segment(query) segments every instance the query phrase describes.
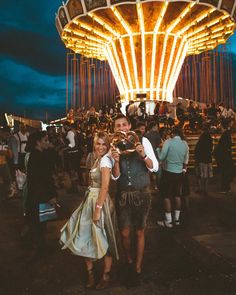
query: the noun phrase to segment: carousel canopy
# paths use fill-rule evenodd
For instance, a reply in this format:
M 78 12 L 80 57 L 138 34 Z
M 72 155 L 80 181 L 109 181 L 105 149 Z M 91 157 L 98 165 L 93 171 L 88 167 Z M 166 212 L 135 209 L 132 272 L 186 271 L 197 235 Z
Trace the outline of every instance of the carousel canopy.
M 90 58 L 95 58 L 101 60 L 108 60 L 122 99 L 126 101 L 131 99 L 135 100 L 141 94 L 146 100 L 163 100 L 172 101 L 172 94 L 183 63 L 186 56 L 198 54 L 204 51 L 214 49 L 217 45 L 222 44 L 232 35 L 235 28 L 236 12 L 236 0 L 187 0 L 177 1 L 171 0 L 139 1 L 99 0 L 95 1 L 85 0 L 70 0 L 60 7 L 56 16 L 56 26 L 66 47 L 74 52 Z

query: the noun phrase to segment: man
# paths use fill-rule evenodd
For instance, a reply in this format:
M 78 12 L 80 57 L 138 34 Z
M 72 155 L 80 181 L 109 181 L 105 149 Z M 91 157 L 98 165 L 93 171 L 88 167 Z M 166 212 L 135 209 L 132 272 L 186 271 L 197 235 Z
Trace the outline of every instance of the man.
M 180 225 L 180 218 L 181 204 L 180 191 L 182 183 L 182 179 L 183 175 L 186 171 L 186 166 L 188 162 L 189 153 L 189 149 L 186 141 L 182 140 L 182 134 L 181 130 L 175 127 L 172 131 L 171 138 L 165 141 L 162 149 L 158 148 L 157 151 L 159 160 L 165 163 L 163 171 L 162 178 L 161 193 L 164 198 L 165 220 L 163 221 L 159 221 L 157 225 L 163 226 L 169 228 L 173 228 L 172 217 L 172 212 L 174 219 L 174 225 Z M 174 213 L 172 209 L 172 203 L 175 203 Z
M 141 132 L 139 132 L 141 136 L 142 137 L 145 135 L 146 131 L 146 126 L 145 122 L 140 121 L 139 123 L 138 121 L 135 132 L 138 130 Z
M 149 188 L 150 182 L 149 172 L 156 172 L 158 169 L 158 162 L 156 158 L 150 142 L 147 138 L 143 137 L 142 139 L 142 143 L 138 143 L 135 148 L 135 151 L 129 154 L 120 155 L 114 150 L 112 151 L 112 155 L 115 160 L 115 164 L 113 170 L 113 176 L 117 178 L 117 195 L 116 204 L 118 223 L 120 231 L 127 264 L 127 267 L 125 268 L 128 272 L 126 276 L 128 285 L 131 286 L 139 283 L 141 278 L 142 264 L 144 251 L 145 239 L 144 232 L 151 202 L 151 196 Z M 126 116 L 119 114 L 114 120 L 114 132 L 120 131 L 127 132 L 131 130 L 131 124 L 129 120 Z M 131 251 L 131 227 L 134 226 L 136 238 L 136 250 L 135 261 L 133 258 Z M 119 165 L 120 171 L 120 175 L 115 174 L 118 170 L 116 165 Z
M 21 123 L 19 127 L 19 131 L 16 133 L 14 135 L 18 143 L 18 166 L 21 171 L 25 171 L 25 160 L 26 152 L 25 150 L 26 144 L 28 140 L 29 134 L 26 129 L 26 125 L 25 125 Z
M 179 128 L 182 128 L 184 125 L 184 123 L 186 119 L 185 112 L 183 108 L 181 103 L 179 102 L 176 107 L 176 115 L 179 122 L 178 124 Z
M 135 129 L 136 127 L 136 120 L 138 107 L 135 103 L 134 101 L 130 101 L 130 104 L 127 111 L 128 111 L 128 117 L 130 120 L 132 128 Z
M 149 140 L 152 145 L 154 151 L 156 151 L 157 147 L 159 146 L 161 142 L 161 138 L 159 132 L 158 126 L 156 122 L 154 121 L 153 121 L 148 124 L 148 131 L 144 136 Z
M 80 165 L 83 154 L 82 147 L 82 141 L 81 134 L 78 133 L 76 127 L 77 129 L 76 123 L 70 125 L 70 124 L 66 122 L 63 126 L 66 132 L 66 139 L 68 143 L 66 147 L 60 151 L 60 155 L 63 155 L 65 160 L 65 169 L 69 174 L 71 179 L 72 185 L 72 190 L 69 192 L 77 192 L 77 181 L 78 177 L 80 174 Z
M 150 142 L 153 148 L 155 155 L 157 156 L 156 150 L 159 146 L 161 143 L 161 135 L 160 137 L 158 126 L 156 122 L 154 121 L 153 121 L 148 124 L 148 130 L 146 134 L 144 135 Z M 158 189 L 160 176 L 160 170 L 159 170 L 155 173 L 153 173 L 150 175 L 153 189 L 156 190 Z
M 190 101 L 187 110 L 189 118 L 189 126 L 192 131 L 195 130 L 196 116 L 197 116 L 196 111 L 194 106 L 194 102 L 192 101 Z

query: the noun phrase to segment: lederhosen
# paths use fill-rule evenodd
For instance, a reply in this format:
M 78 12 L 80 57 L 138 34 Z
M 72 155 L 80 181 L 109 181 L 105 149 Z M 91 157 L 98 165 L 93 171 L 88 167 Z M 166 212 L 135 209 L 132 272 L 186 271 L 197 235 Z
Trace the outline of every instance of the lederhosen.
M 127 155 L 121 155 L 120 160 L 120 166 L 121 174 L 118 180 L 118 191 L 116 201 L 116 206 L 118 218 L 119 227 L 124 228 L 129 226 L 133 226 L 137 228 L 144 228 L 145 226 L 151 203 L 151 195 L 149 187 L 150 183 L 150 178 L 147 167 L 144 162 L 139 156 L 136 151 L 132 153 Z

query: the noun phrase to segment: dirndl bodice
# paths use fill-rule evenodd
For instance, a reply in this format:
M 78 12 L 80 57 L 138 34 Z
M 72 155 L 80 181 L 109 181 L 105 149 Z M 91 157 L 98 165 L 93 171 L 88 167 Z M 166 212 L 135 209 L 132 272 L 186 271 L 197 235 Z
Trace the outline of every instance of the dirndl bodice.
M 116 219 L 114 207 L 109 195 L 107 195 L 101 211 L 101 219 L 95 224 L 92 219 L 101 185 L 101 181 L 100 162 L 98 161 L 95 167 L 90 170 L 90 175 L 91 185 L 85 194 L 84 200 L 74 212 L 68 221 L 61 230 L 60 244 L 63 246 L 62 249 L 69 249 L 73 254 L 94 259 L 99 259 L 106 255 L 108 252 L 117 259 L 119 258 L 116 240 Z

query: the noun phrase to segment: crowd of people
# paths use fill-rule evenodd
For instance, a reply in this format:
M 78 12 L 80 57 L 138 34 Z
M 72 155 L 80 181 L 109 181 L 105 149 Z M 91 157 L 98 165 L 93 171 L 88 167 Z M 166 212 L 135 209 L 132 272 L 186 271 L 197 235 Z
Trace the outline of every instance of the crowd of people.
M 145 246 L 145 231 L 153 193 L 158 194 L 163 201 L 163 220 L 158 220 L 157 224 L 168 229 L 180 226 L 182 221 L 183 197 L 189 194 L 188 173 L 189 150 L 188 141 L 184 135 L 186 131 L 199 131 L 200 135 L 194 150 L 196 176 L 198 185 L 197 192 L 206 196 L 209 192 L 208 181 L 213 175 L 212 161 L 214 156 L 221 176 L 220 192 L 224 194 L 229 193 L 234 174 L 234 164 L 232 154 L 231 128 L 235 121 L 235 113 L 221 104 L 218 108 L 213 104 L 202 111 L 191 101 L 186 109 L 179 103 L 174 107 L 165 102 L 156 104 L 153 116 L 147 115 L 143 101 L 138 105 L 131 101 L 126 108 L 126 116 L 121 113 L 119 103 L 111 108 L 106 106 L 97 112 L 93 106 L 88 110 L 69 111 L 66 122 L 60 127 L 48 126 L 46 131 L 27 132 L 27 127 L 20 123 L 18 132 L 12 133 L 9 128 L 0 129 L 0 173 L 1 207 L 12 195 L 12 183 L 18 182 L 18 188 L 22 189 L 23 211 L 27 231 L 24 232 L 24 239 L 39 252 L 43 252 L 46 245 L 45 236 L 46 222 L 41 222 L 40 214 L 48 214 L 39 210 L 40 204 L 49 203 L 51 212 L 57 204 L 57 190 L 63 187 L 66 178 L 70 183 L 67 193 L 78 193 L 78 185 L 87 187 L 83 201 L 71 216 L 62 229 L 60 241 L 63 249 L 69 249 L 73 254 L 84 257 L 87 274 L 87 288 L 103 289 L 108 287 L 111 279 L 112 261 L 119 258 L 120 250 L 116 239 L 119 234 L 125 259 L 125 276 L 127 286 L 133 286 L 139 284 L 142 278 L 142 265 Z M 99 259 L 104 259 L 103 275 L 97 285 L 93 269 L 94 262 Z M 19 181 L 16 176 L 19 172 L 27 176 L 23 188 L 19 187 Z M 212 132 L 220 132 L 220 142 L 213 148 Z M 109 190 L 111 178 L 116 182 L 116 194 L 110 197 Z

